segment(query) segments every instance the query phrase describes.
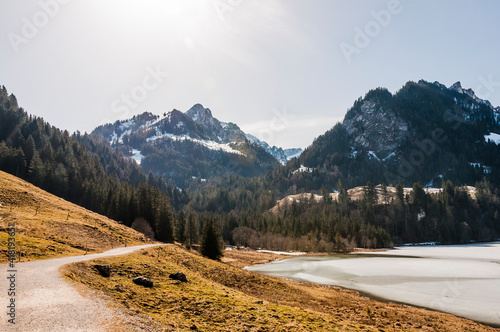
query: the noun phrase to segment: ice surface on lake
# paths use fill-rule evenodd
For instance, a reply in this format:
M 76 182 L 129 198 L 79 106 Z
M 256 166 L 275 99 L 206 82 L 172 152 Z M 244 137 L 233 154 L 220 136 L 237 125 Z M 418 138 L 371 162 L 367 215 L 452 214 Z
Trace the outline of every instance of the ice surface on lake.
M 268 253 L 280 255 L 284 255 L 297 256 L 304 255 L 307 253 L 305 252 L 295 252 L 291 251 L 287 252 L 281 251 L 263 250 L 257 250 L 257 252 L 266 253 Z
M 500 243 L 489 243 L 460 246 L 405 247 L 385 252 L 337 256 L 315 256 L 296 257 L 261 265 L 251 266 L 246 269 L 269 275 L 285 277 L 300 281 L 305 281 L 328 285 L 334 285 L 356 290 L 384 299 L 416 305 L 450 313 L 500 327 Z

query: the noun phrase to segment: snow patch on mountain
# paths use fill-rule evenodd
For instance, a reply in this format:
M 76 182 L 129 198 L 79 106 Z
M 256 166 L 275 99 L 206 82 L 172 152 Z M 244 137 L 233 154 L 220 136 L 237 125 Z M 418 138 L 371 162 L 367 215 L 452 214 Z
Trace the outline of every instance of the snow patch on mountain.
M 179 136 L 168 133 L 164 134 L 157 134 L 157 135 L 147 138 L 147 142 L 153 142 L 162 139 L 168 139 L 176 141 L 191 141 L 212 150 L 218 151 L 222 151 L 228 153 L 236 154 L 240 155 L 245 156 L 242 152 L 234 149 L 230 146 L 230 143 L 223 144 L 208 140 L 203 140 L 195 139 L 185 135 Z
M 144 156 L 140 153 L 142 152 L 136 149 L 132 149 L 132 154 L 131 158 L 136 161 L 136 163 L 140 165 Z
M 379 158 L 374 151 L 368 151 L 369 156 L 370 156 L 379 161 L 381 160 Z
M 254 143 L 263 148 L 280 163 L 284 164 L 292 158 L 300 156 L 302 149 L 283 149 L 275 146 L 271 147 L 265 142 L 261 141 L 254 136 L 245 134 L 236 124 L 229 122 L 223 122 L 213 117 L 211 110 L 200 104 L 196 104 L 184 113 L 176 110 L 160 115 L 155 115 L 147 112 L 136 116 L 128 120 L 107 125 L 99 132 L 114 146 L 125 144 L 131 145 L 137 150 L 142 142 L 153 143 L 157 145 L 164 141 L 172 140 L 179 141 L 190 141 L 212 150 L 245 156 L 240 150 L 244 151 L 247 144 Z M 135 149 L 132 153 L 133 159 L 140 163 L 143 157 L 138 155 Z
M 489 141 L 494 143 L 498 145 L 500 144 L 500 134 L 495 133 L 491 133 L 487 135 L 485 135 L 485 141 L 487 142 Z

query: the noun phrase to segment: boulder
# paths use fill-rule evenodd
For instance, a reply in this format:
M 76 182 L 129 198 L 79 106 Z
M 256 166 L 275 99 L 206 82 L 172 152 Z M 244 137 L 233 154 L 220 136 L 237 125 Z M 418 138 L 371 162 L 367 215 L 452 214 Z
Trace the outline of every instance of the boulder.
M 106 277 L 110 277 L 110 265 L 94 265 L 94 266 L 101 275 L 101 276 Z
M 141 276 L 134 278 L 133 281 L 136 284 L 145 287 L 153 287 L 153 281 L 143 276 Z
M 186 277 L 183 273 L 178 272 L 174 274 L 170 274 L 169 277 L 170 279 L 177 280 L 183 282 L 188 282 L 188 281 Z

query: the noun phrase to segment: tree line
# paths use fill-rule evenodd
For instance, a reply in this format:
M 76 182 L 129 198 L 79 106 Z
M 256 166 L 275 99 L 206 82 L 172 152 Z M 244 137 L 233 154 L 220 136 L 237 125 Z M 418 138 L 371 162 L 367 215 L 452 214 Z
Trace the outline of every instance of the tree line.
M 292 173 L 299 165 L 297 159 L 260 177 L 250 178 L 230 175 L 208 179 L 206 183 L 192 182 L 188 188 L 181 189 L 150 173 L 146 175 L 140 166 L 106 143 L 86 134 L 75 133 L 71 135 L 50 125 L 40 118 L 29 115 L 17 105 L 17 100 L 2 87 L 0 96 L 0 168 L 63 198 L 130 226 L 139 224 L 138 220 L 145 220 L 155 238 L 166 242 L 177 241 L 189 247 L 195 247 L 216 260 L 222 253 L 223 243 L 279 250 L 340 251 L 355 247 L 378 248 L 409 242 L 467 243 L 471 241 L 485 241 L 497 239 L 500 232 L 500 202 L 498 189 L 486 178 L 476 183 L 477 191 L 474 198 L 461 187 L 445 180 L 441 193 L 428 195 L 420 183 L 415 183 L 411 194 L 404 193 L 402 184 L 397 184 L 396 194 L 389 194 L 385 185 L 380 193 L 370 182 L 364 188 L 362 200 L 352 200 L 341 182 L 342 172 L 335 168 L 309 173 Z M 307 191 L 325 197 L 319 201 L 313 196 L 291 203 L 277 211 L 269 212 L 280 197 Z M 338 192 L 337 200 L 329 199 L 333 187 Z
M 29 115 L 18 105 L 16 97 L 8 94 L 4 86 L 0 90 L 0 169 L 30 182 L 36 186 L 67 200 L 141 231 L 151 237 L 164 242 L 173 242 L 174 238 L 190 247 L 198 244 L 203 255 L 213 259 L 219 259 L 222 254 L 223 245 L 221 241 L 219 223 L 213 218 L 201 218 L 191 212 L 186 219 L 183 211 L 177 214 L 175 210 L 182 210 L 191 199 L 186 190 L 182 190 L 165 181 L 162 177 L 156 177 L 150 172 L 147 176 L 140 166 L 119 151 L 111 148 L 108 144 L 87 134 L 82 135 L 78 132 L 70 136 L 68 132 L 55 128 L 40 118 Z
M 354 247 L 371 248 L 390 247 L 394 244 L 429 242 L 448 244 L 467 243 L 477 241 L 489 241 L 498 239 L 500 234 L 500 194 L 497 188 L 485 178 L 476 184 L 476 192 L 472 194 L 462 186 L 455 186 L 449 181 L 445 181 L 440 192 L 432 194 L 426 192 L 421 183 L 415 183 L 410 192 L 404 190 L 402 184 L 398 183 L 394 192 L 388 190 L 387 186 L 383 185 L 377 189 L 370 183 L 364 186 L 361 199 L 354 200 L 348 195 L 340 180 L 336 186 L 337 198 L 331 200 L 329 187 L 324 186 L 321 191 L 314 191 L 304 199 L 294 200 L 278 209 L 269 210 L 276 204 L 275 194 L 262 183 L 258 184 L 263 179 L 243 180 L 225 179 L 225 186 L 208 183 L 204 190 L 196 192 L 188 207 L 197 209 L 200 214 L 208 214 L 219 220 L 222 235 L 225 242 L 234 245 L 257 247 L 278 250 L 328 251 L 343 251 Z M 230 186 L 234 180 L 241 185 Z M 320 195 L 324 198 L 319 200 L 313 195 Z
M 16 97 L 8 94 L 3 86 L 0 90 L 0 151 L 0 169 L 26 180 L 43 189 L 60 197 L 130 226 L 136 219 L 141 217 L 146 219 L 154 231 L 155 237 L 159 240 L 168 242 L 173 240 L 173 215 L 170 201 L 173 200 L 180 208 L 187 200 L 187 194 L 171 186 L 161 178 L 144 174 L 141 168 L 134 162 L 113 150 L 107 145 L 89 136 L 78 133 L 71 135 L 50 125 L 40 118 L 29 115 L 18 106 Z

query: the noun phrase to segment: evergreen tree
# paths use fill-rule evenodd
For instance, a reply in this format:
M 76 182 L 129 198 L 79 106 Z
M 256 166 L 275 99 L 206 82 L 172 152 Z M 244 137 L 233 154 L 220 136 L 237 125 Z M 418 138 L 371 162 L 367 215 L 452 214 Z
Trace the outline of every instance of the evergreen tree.
M 158 209 L 158 215 L 156 219 L 156 236 L 158 240 L 169 243 L 173 242 L 173 236 L 172 215 L 168 201 L 162 203 Z
M 46 175 L 44 163 L 41 160 L 37 151 L 35 151 L 30 163 L 28 173 L 29 178 L 34 185 L 40 187 L 43 185 L 45 178 Z
M 387 185 L 384 183 L 382 183 L 381 187 L 383 202 L 384 204 L 388 204 L 390 200 L 390 193 L 388 192 Z
M 347 211 L 350 198 L 349 197 L 347 191 L 343 186 L 342 180 L 340 179 L 339 179 L 337 184 L 338 196 L 338 202 L 340 206 L 341 217 L 342 216 L 347 212 Z
M 398 182 L 396 186 L 396 196 L 398 200 L 398 202 L 402 205 L 400 206 L 404 206 L 405 202 L 404 198 L 404 189 L 402 184 L 400 183 L 402 182 Z
M 327 203 L 331 203 L 332 200 L 330 195 L 330 191 L 328 187 L 329 186 L 323 185 L 321 189 L 321 195 L 322 193 L 324 203 L 329 204 Z
M 67 196 L 68 191 L 69 187 L 69 181 L 68 174 L 66 170 L 66 169 L 62 163 L 59 163 L 56 168 L 53 174 L 51 182 L 52 182 L 53 190 L 54 193 L 61 197 L 66 198 Z
M 175 240 L 181 243 L 184 243 L 186 239 L 186 234 L 185 236 L 186 230 L 186 224 L 185 215 L 183 211 L 181 211 L 177 216 L 176 220 L 175 233 L 175 237 L 174 235 Z
M 204 256 L 211 259 L 215 260 L 219 260 L 223 255 L 223 250 L 221 242 L 221 238 L 218 225 L 216 219 L 212 218 L 207 218 L 204 224 L 200 246 L 200 253 Z
M 186 227 L 185 231 L 186 243 L 188 248 L 191 248 L 192 245 L 197 242 L 198 238 L 198 230 L 197 225 L 194 214 L 190 211 L 188 218 Z

